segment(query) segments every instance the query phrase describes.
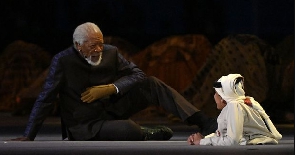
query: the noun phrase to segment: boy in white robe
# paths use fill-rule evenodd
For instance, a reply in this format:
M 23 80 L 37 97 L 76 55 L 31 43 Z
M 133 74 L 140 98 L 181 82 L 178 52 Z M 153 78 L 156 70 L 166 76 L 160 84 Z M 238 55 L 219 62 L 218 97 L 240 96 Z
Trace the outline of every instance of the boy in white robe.
M 229 75 L 221 77 L 218 81 L 214 83 L 215 93 L 214 98 L 218 108 L 221 112 L 217 119 L 218 124 L 218 128 L 215 133 L 210 134 L 205 137 L 199 133 L 192 134 L 187 140 L 188 143 L 192 145 L 207 145 L 220 146 L 243 145 L 270 144 L 278 144 L 278 142 L 283 136 L 278 132 L 268 116 L 258 102 L 254 100 L 254 98 L 245 95 L 244 86 L 244 78 L 239 74 L 229 74 Z

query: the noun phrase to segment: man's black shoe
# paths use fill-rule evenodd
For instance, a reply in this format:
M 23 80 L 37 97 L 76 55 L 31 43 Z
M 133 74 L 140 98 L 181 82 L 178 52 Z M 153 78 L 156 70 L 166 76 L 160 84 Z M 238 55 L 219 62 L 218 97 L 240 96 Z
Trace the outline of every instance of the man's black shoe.
M 154 127 L 141 127 L 142 130 L 144 135 L 144 140 L 169 140 L 173 135 L 173 131 L 169 128 L 165 126 L 158 126 Z
M 204 136 L 209 135 L 207 134 L 215 133 L 218 127 L 217 120 L 214 118 L 210 118 L 210 120 L 209 118 L 207 122 L 206 122 L 201 130 L 201 134 Z
M 201 111 L 195 113 L 194 114 L 187 118 L 186 122 L 190 125 L 197 125 L 201 130 L 201 134 L 204 136 L 209 135 L 207 134 L 215 133 L 218 127 L 217 120 L 216 118 L 211 118 L 206 115 Z

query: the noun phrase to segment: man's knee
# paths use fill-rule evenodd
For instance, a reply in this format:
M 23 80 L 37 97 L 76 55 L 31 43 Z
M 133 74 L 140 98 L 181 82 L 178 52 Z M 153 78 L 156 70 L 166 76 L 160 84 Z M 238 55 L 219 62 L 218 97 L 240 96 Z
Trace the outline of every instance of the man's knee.
M 159 79 L 154 76 L 151 76 L 147 77 L 148 80 L 155 81 Z
M 149 76 L 149 78 L 148 76 L 146 80 L 151 84 L 158 84 L 163 83 L 161 80 L 156 77 L 152 76 Z

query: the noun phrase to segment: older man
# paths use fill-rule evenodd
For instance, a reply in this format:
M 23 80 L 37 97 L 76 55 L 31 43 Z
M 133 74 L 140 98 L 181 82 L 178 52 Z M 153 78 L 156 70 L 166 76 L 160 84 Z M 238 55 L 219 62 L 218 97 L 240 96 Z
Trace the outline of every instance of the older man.
M 69 140 L 168 140 L 172 135 L 169 128 L 161 127 L 157 129 L 149 130 L 144 130 L 137 124 L 128 118 L 137 112 L 152 104 L 159 105 L 188 123 L 197 125 L 205 131 L 211 132 L 217 130 L 216 121 L 207 117 L 187 101 L 178 93 L 173 89 L 154 77 L 148 77 L 133 63 L 128 61 L 119 53 L 117 48 L 110 45 L 104 44 L 103 35 L 98 26 L 93 23 L 88 22 L 78 26 L 75 30 L 73 36 L 73 46 L 55 55 L 52 61 L 49 72 L 42 91 L 36 101 L 33 108 L 23 137 L 18 138 L 14 140 L 34 140 L 38 131 L 49 112 L 57 95 L 59 95 L 60 103 L 61 117 L 67 129 Z

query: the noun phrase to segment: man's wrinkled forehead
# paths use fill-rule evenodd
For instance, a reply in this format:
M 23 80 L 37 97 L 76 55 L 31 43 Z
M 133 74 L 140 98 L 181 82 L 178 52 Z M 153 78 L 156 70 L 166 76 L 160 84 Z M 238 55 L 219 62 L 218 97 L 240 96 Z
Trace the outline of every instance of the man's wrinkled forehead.
M 101 33 L 97 32 L 94 32 L 96 33 L 91 33 L 87 34 L 87 38 L 86 38 L 85 42 L 93 42 L 94 44 L 94 42 L 98 43 L 96 42 L 103 43 L 103 36 Z

